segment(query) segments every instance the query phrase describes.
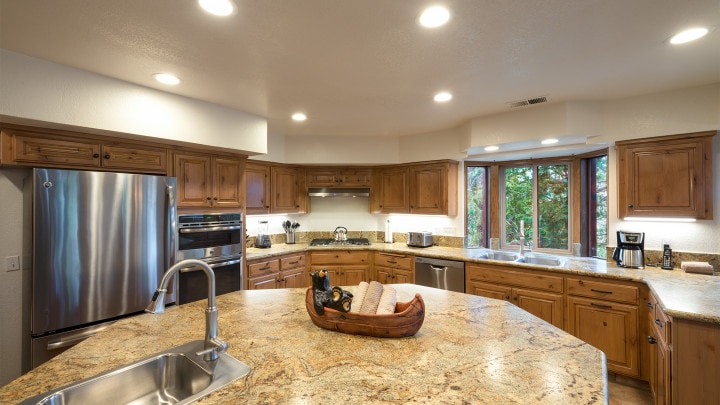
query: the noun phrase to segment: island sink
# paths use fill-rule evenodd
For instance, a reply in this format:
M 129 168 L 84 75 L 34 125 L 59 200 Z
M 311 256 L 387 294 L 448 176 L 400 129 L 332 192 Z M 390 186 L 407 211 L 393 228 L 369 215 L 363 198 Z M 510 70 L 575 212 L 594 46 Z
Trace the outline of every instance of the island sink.
M 203 361 L 203 355 L 197 355 L 204 349 L 204 342 L 199 340 L 142 359 L 136 362 L 25 400 L 20 404 L 30 404 L 65 405 L 94 403 L 111 404 L 185 404 L 190 403 L 248 374 L 250 369 L 247 365 L 224 353 L 220 354 L 217 360 L 210 362 Z

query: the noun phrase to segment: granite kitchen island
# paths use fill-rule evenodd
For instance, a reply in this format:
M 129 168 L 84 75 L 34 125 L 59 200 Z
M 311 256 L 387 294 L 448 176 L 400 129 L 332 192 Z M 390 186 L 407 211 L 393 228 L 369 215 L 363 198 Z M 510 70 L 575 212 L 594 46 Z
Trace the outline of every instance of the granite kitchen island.
M 219 336 L 230 344 L 229 354 L 250 366 L 251 374 L 202 399 L 200 403 L 301 403 L 314 404 L 337 403 L 555 403 L 571 404 L 608 403 L 605 358 L 602 352 L 506 302 L 408 284 L 395 285 L 399 301 L 408 301 L 417 292 L 423 296 L 426 307 L 425 323 L 415 336 L 401 339 L 385 339 L 343 334 L 318 328 L 311 321 L 305 309 L 305 289 L 284 289 L 235 292 L 218 297 Z M 204 337 L 204 300 L 177 307 L 169 307 L 163 315 L 145 314 L 119 321 L 96 336 L 85 341 L 0 389 L 0 403 L 12 403 L 134 361 L 143 357 Z

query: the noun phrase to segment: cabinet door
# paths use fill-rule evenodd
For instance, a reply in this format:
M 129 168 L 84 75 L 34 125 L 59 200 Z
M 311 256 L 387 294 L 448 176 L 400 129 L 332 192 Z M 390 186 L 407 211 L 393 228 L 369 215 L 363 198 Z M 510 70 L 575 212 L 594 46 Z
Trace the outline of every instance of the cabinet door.
M 414 166 L 410 168 L 410 212 L 418 214 L 441 214 L 445 212 L 443 204 L 446 199 L 447 190 L 446 183 L 446 172 L 443 165 L 426 165 L 424 166 Z
M 561 329 L 563 328 L 563 298 L 561 294 L 557 294 L 519 288 L 514 288 L 512 292 L 512 302 L 517 306 L 543 320 Z
M 59 138 L 51 137 L 36 137 L 29 134 L 27 135 L 15 134 L 12 138 L 12 152 L 11 161 L 19 163 L 30 163 L 42 166 L 47 164 L 51 166 L 68 165 L 80 167 L 95 168 L 100 167 L 100 142 L 75 140 L 70 141 Z
M 250 290 L 269 289 L 273 289 L 278 288 L 277 278 L 277 274 L 274 274 L 266 276 L 252 279 L 248 279 L 248 289 Z
M 383 169 L 380 175 L 380 199 L 379 204 L 380 212 L 387 213 L 409 213 L 408 184 L 408 171 L 406 168 L 394 169 Z
M 102 150 L 102 166 L 106 168 L 147 173 L 158 173 L 163 174 L 167 173 L 167 151 L 163 149 L 158 149 L 142 148 L 133 146 L 113 145 L 103 145 Z
M 272 179 L 271 184 L 272 192 L 270 208 L 270 213 L 288 213 L 299 212 L 300 208 L 298 200 L 299 187 L 298 186 L 298 174 L 296 169 L 284 167 L 272 167 L 271 170 Z
M 217 157 L 213 159 L 213 177 L 214 181 L 212 206 L 224 208 L 240 208 L 244 199 L 242 193 L 243 192 L 241 179 L 243 164 L 241 160 Z
M 309 286 L 309 282 L 310 278 L 307 272 L 303 269 L 295 269 L 293 270 L 284 271 L 280 276 L 281 283 L 283 283 L 282 287 L 287 288 L 300 288 Z
M 635 216 L 678 216 L 702 219 L 712 219 L 712 199 L 707 192 L 711 190 L 711 152 L 712 146 L 710 137 L 694 137 L 692 133 L 680 139 L 660 140 L 648 143 L 647 140 L 618 142 L 618 217 Z
M 392 283 L 392 269 L 390 268 L 383 267 L 379 266 L 375 266 L 375 280 L 382 284 L 388 284 Z
M 211 206 L 212 183 L 211 164 L 211 157 L 203 155 L 175 154 L 175 175 L 177 178 L 177 203 L 178 207 L 207 207 Z
M 269 190 L 270 170 L 269 166 L 247 162 L 245 169 L 245 188 L 246 214 L 265 214 L 269 213 L 270 207 Z
M 399 269 L 395 269 L 392 283 L 414 283 L 414 272 L 406 270 Z
M 468 281 L 466 284 L 466 293 L 489 298 L 508 301 L 511 299 L 512 287 L 487 283 L 476 281 Z
M 595 300 L 570 296 L 567 305 L 567 322 L 568 332 L 606 353 L 608 370 L 631 376 L 639 376 L 638 321 L 637 306 L 614 303 L 609 301 Z
M 366 277 L 367 267 L 363 266 L 355 266 L 351 267 L 347 267 L 342 270 L 345 279 L 343 286 L 355 286 L 359 285 L 361 281 L 366 281 Z

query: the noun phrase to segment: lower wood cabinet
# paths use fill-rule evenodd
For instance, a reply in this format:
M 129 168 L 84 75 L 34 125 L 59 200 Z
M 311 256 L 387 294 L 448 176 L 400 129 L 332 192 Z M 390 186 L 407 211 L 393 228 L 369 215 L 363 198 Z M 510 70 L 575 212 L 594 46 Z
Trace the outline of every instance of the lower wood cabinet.
M 563 277 L 540 271 L 530 270 L 522 270 L 510 267 L 469 263 L 466 266 L 466 293 L 508 301 L 534 315 L 559 328 L 563 328 Z
M 310 252 L 310 271 L 327 270 L 329 274 L 330 282 L 331 286 L 355 286 L 364 281 L 368 281 L 368 277 L 370 265 L 370 252 L 366 251 L 345 251 L 334 250 L 330 251 L 318 251 Z
M 411 283 L 415 283 L 414 272 L 414 256 L 400 254 L 376 252 L 373 259 L 374 269 L 374 274 L 373 279 L 383 284 L 390 284 Z
M 300 288 L 310 286 L 310 278 L 307 270 L 306 259 L 306 253 L 281 256 L 268 259 L 263 259 L 248 261 L 247 266 L 247 289 L 251 290 L 260 289 L 289 288 Z
M 608 370 L 633 377 L 640 377 L 639 322 L 638 312 L 639 286 L 620 282 L 607 282 L 591 278 L 577 277 L 566 277 L 567 302 L 566 331 L 606 353 Z

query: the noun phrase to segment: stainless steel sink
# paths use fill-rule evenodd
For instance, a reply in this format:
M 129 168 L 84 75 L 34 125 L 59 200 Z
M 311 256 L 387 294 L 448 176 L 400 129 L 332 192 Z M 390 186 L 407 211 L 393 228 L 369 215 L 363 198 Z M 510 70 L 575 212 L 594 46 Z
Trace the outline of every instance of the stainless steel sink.
M 517 260 L 519 256 L 516 253 L 500 251 L 490 250 L 479 250 L 468 255 L 471 257 L 477 259 L 486 259 L 502 261 L 513 261 Z
M 563 264 L 563 261 L 560 259 L 555 257 L 539 256 L 530 256 L 526 255 L 526 256 L 518 258 L 516 261 L 520 263 L 533 264 L 548 266 L 559 266 Z
M 133 363 L 25 400 L 21 404 L 34 404 L 63 405 L 97 403 L 108 404 L 185 404 L 190 403 L 248 374 L 251 370 L 247 365 L 224 353 L 220 354 L 217 360 L 207 362 L 195 353 L 202 351 L 204 347 L 204 341 L 194 341 L 170 350 L 156 354 Z

